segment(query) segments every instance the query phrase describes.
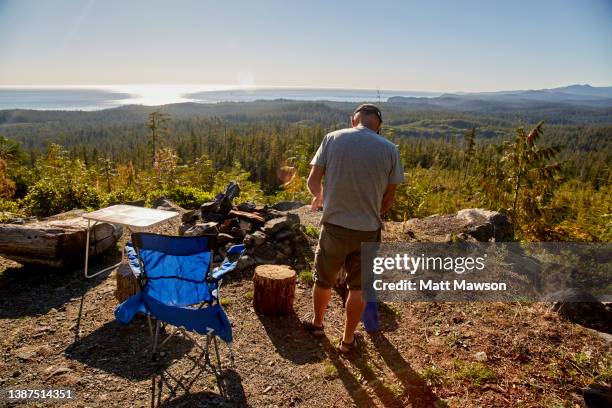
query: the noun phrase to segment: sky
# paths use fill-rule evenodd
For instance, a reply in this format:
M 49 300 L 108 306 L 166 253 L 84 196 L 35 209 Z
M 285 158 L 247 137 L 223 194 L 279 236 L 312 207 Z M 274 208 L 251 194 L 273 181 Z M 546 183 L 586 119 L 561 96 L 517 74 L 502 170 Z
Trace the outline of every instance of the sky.
M 612 86 L 612 0 L 482 0 L 364 1 L 172 0 L 0 0 L 0 85 L 198 84 L 205 85 L 317 87 L 428 91 L 482 91 L 547 88 L 579 83 L 600 86 Z

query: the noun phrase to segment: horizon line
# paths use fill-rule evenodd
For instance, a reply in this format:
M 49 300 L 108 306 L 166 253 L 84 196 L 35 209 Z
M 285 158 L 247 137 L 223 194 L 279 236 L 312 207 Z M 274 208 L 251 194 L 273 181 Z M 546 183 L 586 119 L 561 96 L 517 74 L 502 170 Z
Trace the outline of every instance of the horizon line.
M 494 92 L 527 91 L 553 89 L 574 86 L 587 86 L 595 88 L 603 88 L 612 87 L 612 85 L 607 85 L 599 86 L 588 83 L 573 83 L 560 85 L 544 88 L 513 88 L 489 90 L 447 90 L 443 91 L 437 90 L 401 89 L 379 88 L 360 88 L 333 86 L 285 85 L 270 85 L 208 84 L 201 84 L 193 83 L 189 84 L 177 83 L 134 83 L 130 84 L 0 84 L 0 89 L 101 89 L 134 87 L 136 88 L 173 87 L 190 88 L 188 87 L 201 88 L 210 88 L 197 91 L 200 92 L 210 92 L 236 90 L 242 91 L 271 89 L 288 90 L 294 89 L 307 90 L 345 90 L 375 92 L 407 92 L 434 93 L 440 94 L 449 93 L 481 93 Z

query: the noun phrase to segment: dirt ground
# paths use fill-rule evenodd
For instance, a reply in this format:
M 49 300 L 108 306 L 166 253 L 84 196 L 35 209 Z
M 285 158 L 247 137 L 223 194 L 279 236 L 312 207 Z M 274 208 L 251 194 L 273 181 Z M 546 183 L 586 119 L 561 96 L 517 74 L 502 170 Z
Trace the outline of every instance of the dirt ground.
M 609 385 L 612 368 L 610 344 L 595 332 L 563 320 L 542 304 L 464 303 L 381 304 L 382 331 L 370 336 L 360 328 L 361 341 L 359 353 L 348 357 L 338 355 L 334 347 L 342 332 L 343 311 L 339 297 L 334 296 L 326 321 L 326 337 L 315 339 L 300 329 L 299 319 L 310 315 L 310 283 L 299 281 L 297 289 L 294 315 L 273 318 L 259 315 L 252 309 L 252 270 L 235 273 L 224 282 L 221 297 L 233 326 L 234 341 L 231 347 L 235 361 L 230 365 L 228 345 L 220 344 L 224 369 L 219 373 L 199 370 L 196 364 L 202 353 L 191 342 L 177 337 L 170 339 L 158 361 L 154 362 L 149 357 L 151 346 L 146 320 L 137 318 L 130 326 L 122 326 L 113 321 L 115 276 L 107 275 L 90 280 L 83 279 L 81 271 L 54 272 L 26 268 L 0 258 L 0 336 L 3 353 L 0 362 L 0 389 L 69 387 L 75 391 L 76 398 L 68 402 L 29 402 L 30 406 L 119 407 L 144 407 L 153 405 L 167 407 L 499 407 L 584 407 L 579 389 L 595 381 Z M 118 251 L 97 262 L 97 267 L 110 264 L 120 256 Z M 478 352 L 486 352 L 486 361 L 476 362 Z M 0 403 L 10 406 L 20 405 L 6 400 Z

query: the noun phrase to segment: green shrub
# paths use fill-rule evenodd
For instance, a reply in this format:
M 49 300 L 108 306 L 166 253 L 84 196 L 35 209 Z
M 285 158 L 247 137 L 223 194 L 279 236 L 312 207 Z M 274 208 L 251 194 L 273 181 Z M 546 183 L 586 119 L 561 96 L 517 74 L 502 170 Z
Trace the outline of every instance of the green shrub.
M 318 239 L 319 237 L 320 232 L 319 228 L 316 227 L 312 225 L 307 225 L 304 227 L 304 231 L 306 235 L 314 239 Z
M 0 212 L 7 212 L 14 213 L 14 214 L 19 212 L 19 207 L 17 203 L 17 202 L 1 198 L 0 199 Z
M 301 271 L 298 275 L 298 278 L 304 283 L 310 285 L 314 284 L 314 280 L 312 272 L 308 270 L 303 270 L 305 271 Z
M 7 219 L 13 218 L 13 215 L 21 215 L 22 213 L 17 202 L 1 198 L 0 199 L 0 224 L 9 220 Z
M 457 371 L 454 375 L 455 378 L 461 380 L 469 380 L 473 385 L 478 386 L 482 385 L 482 384 L 496 381 L 497 377 L 494 371 L 484 363 L 474 362 L 464 362 L 455 358 L 454 365 Z
M 194 187 L 182 186 L 177 186 L 170 189 L 156 190 L 152 191 L 147 197 L 147 204 L 150 205 L 152 201 L 160 197 L 163 197 L 172 201 L 184 208 L 191 209 L 199 208 L 202 203 L 212 200 L 214 197 L 213 193 L 204 191 Z
M 102 202 L 100 195 L 94 187 L 86 184 L 61 184 L 48 179 L 46 180 L 41 180 L 30 187 L 26 196 L 23 201 L 32 214 L 38 216 L 48 216 L 76 208 L 89 209 L 94 209 L 99 208 Z
M 113 204 L 122 203 L 138 200 L 140 198 L 141 198 L 140 194 L 132 190 L 128 189 L 123 189 L 119 190 L 115 190 L 105 195 L 103 199 L 103 207 L 105 207 Z

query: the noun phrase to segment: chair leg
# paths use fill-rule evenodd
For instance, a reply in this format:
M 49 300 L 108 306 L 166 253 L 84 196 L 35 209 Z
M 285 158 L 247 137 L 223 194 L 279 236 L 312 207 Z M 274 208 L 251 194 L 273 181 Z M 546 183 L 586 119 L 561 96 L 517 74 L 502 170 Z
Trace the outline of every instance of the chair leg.
M 221 362 L 218 345 L 217 337 L 213 335 L 213 342 L 217 361 L 219 370 L 223 369 L 222 368 Z
M 155 328 L 155 332 L 153 341 L 152 354 L 152 360 L 155 361 L 157 360 L 157 348 L 159 337 L 160 326 L 160 322 L 158 319 L 156 322 Z
M 209 355 L 210 345 L 211 335 L 206 335 L 205 355 L 205 365 L 212 365 L 210 361 L 210 353 Z

